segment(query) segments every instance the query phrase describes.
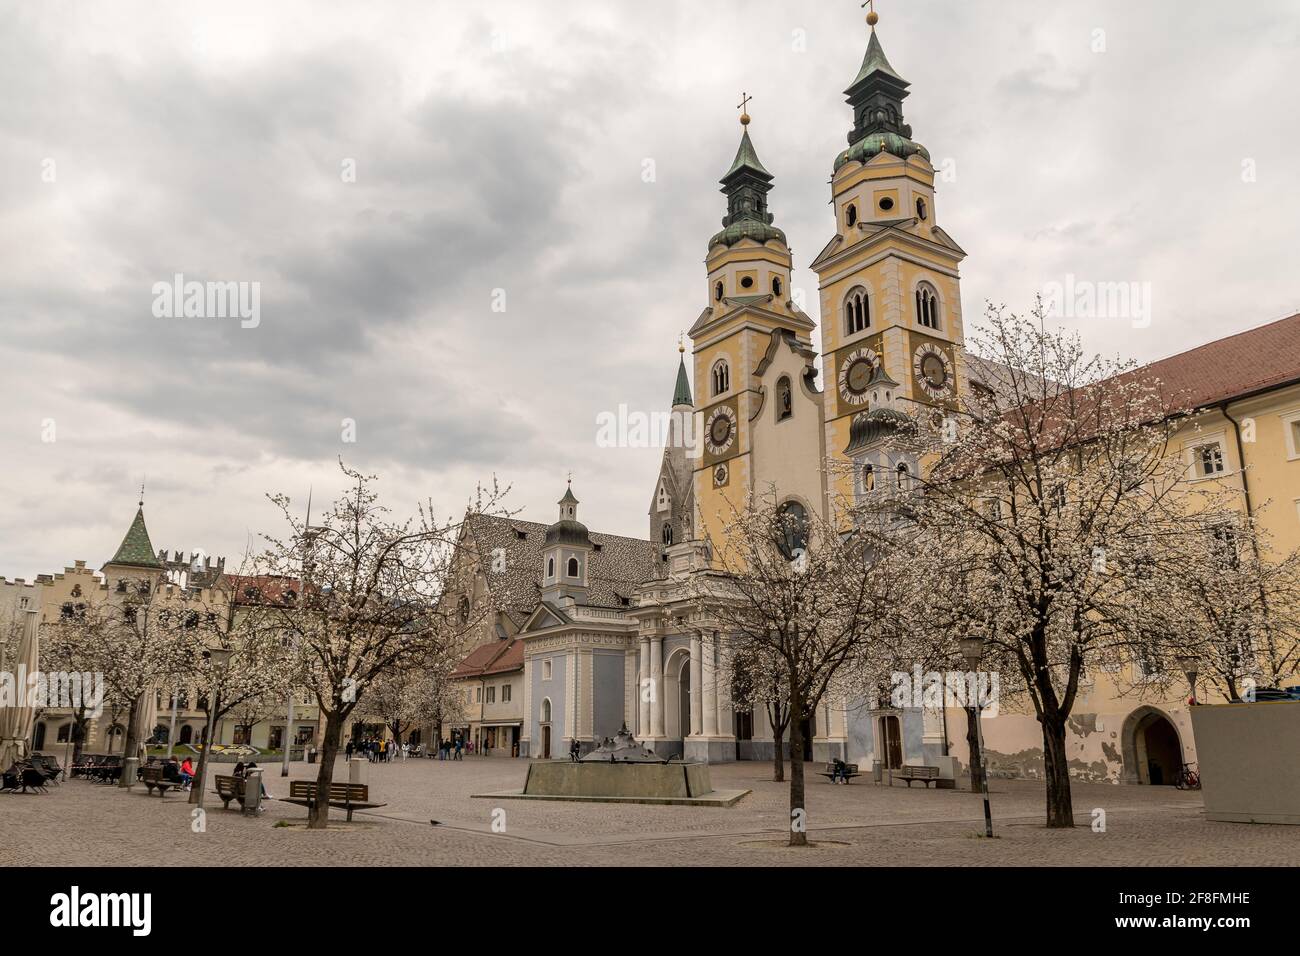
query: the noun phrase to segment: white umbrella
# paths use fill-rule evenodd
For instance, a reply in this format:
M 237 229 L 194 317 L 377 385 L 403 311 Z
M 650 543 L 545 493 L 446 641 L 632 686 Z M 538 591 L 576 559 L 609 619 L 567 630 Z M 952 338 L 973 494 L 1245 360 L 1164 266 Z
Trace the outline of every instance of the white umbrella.
M 6 769 L 29 752 L 28 742 L 34 725 L 35 711 L 29 704 L 27 680 L 28 675 L 35 674 L 39 668 L 38 613 L 34 610 L 27 610 L 24 624 L 23 635 L 19 641 L 16 654 L 12 658 L 15 699 L 10 706 L 0 709 L 0 770 Z

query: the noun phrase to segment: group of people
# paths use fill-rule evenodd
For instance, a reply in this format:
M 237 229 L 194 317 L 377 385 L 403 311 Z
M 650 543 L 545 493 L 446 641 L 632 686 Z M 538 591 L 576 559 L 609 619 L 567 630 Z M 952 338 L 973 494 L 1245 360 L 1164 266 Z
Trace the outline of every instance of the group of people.
M 381 763 L 390 762 L 399 757 L 404 760 L 412 756 L 422 756 L 422 746 L 405 743 L 398 745 L 394 740 L 367 738 L 358 741 L 348 740 L 345 746 L 345 757 L 350 760 L 355 755 L 364 757 L 373 763 Z
M 162 769 L 164 779 L 181 784 L 180 789 L 187 791 L 191 790 L 195 771 L 191 757 L 187 756 L 179 763 L 175 757 L 169 757 L 164 761 Z

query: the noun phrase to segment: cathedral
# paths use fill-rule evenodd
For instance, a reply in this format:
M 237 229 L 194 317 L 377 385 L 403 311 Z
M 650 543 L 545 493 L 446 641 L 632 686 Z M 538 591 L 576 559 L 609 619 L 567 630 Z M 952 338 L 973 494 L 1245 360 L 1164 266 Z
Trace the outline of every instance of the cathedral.
M 576 494 L 568 489 L 550 526 L 482 516 L 472 518 L 480 555 L 501 554 L 506 573 L 492 573 L 482 557 L 472 593 L 499 608 L 482 640 L 512 642 L 493 654 L 515 670 L 480 674 L 483 699 L 513 702 L 461 727 L 474 738 L 499 741 L 508 724 L 511 753 L 543 759 L 591 749 L 624 725 L 657 753 L 711 761 L 773 759 L 773 733 L 764 707 L 746 708 L 731 700 L 727 642 L 698 600 L 700 576 L 712 573 L 706 542 L 721 537 L 724 514 L 751 494 L 776 499 L 787 514 L 827 516 L 831 502 L 855 501 L 888 483 L 906 486 L 921 467 L 899 430 L 918 422 L 941 428 L 975 391 L 1002 387 L 997 367 L 965 351 L 959 270 L 965 252 L 940 224 L 935 168 L 903 115 L 909 85 L 885 56 L 872 12 L 866 53 L 845 93 L 850 110 L 847 148 L 831 159 L 831 236 L 810 265 L 818 276 L 820 327 L 791 296 L 792 253 L 769 205 L 775 178 L 760 159 L 745 113 L 736 155 L 720 180 L 726 203 L 721 229 L 707 241 L 702 309 L 690 329 L 690 369 L 683 344 L 672 393 L 669 437 L 649 502 L 648 540 L 598 535 L 580 523 Z M 1300 546 L 1300 321 L 1299 314 L 1149 364 L 1150 373 L 1207 415 L 1177 440 L 1192 472 L 1203 461 L 1240 491 L 1240 509 L 1266 526 L 1284 552 Z M 1104 673 L 1084 679 L 1066 745 L 1072 776 L 1099 782 L 1166 783 L 1196 755 L 1185 688 L 1133 697 Z M 805 759 L 895 768 L 915 763 L 938 768 L 939 786 L 952 786 L 967 758 L 965 714 L 959 709 L 893 708 L 888 700 L 827 701 L 803 728 Z M 994 775 L 1034 777 L 1043 772 L 1042 732 L 1031 712 L 1005 707 L 983 721 L 987 766 Z M 1241 440 L 1243 419 L 1257 423 L 1263 438 Z
M 578 519 L 578 501 L 570 488 L 561 500 L 556 522 L 546 527 L 479 517 L 479 534 L 494 524 L 510 525 L 516 534 L 496 533 L 536 577 L 536 592 L 511 611 L 519 627 L 499 621 L 523 647 L 521 756 L 552 757 L 567 753 L 575 740 L 584 753 L 625 725 L 656 752 L 714 761 L 773 758 L 772 732 L 763 709 L 740 710 L 731 702 L 725 643 L 692 597 L 691 578 L 710 568 L 703 541 L 719 532 L 718 516 L 750 494 L 775 494 L 788 512 L 824 515 L 833 496 L 866 493 L 877 480 L 904 481 L 918 464 L 890 445 L 893 429 L 910 414 L 944 417 L 966 385 L 958 272 L 964 252 L 938 223 L 934 168 L 902 114 L 909 85 L 887 60 L 872 16 L 866 55 L 845 93 L 851 112 L 847 146 L 832 162 L 833 235 L 811 264 L 820 279 L 821 355 L 813 341 L 818 324 L 791 299 L 792 253 L 769 205 L 775 179 L 760 159 L 744 112 L 739 149 L 720 180 L 726 203 L 721 229 L 707 241 L 703 309 L 689 330 L 691 375 L 683 346 L 671 401 L 671 430 L 650 501 L 648 542 L 593 535 Z M 943 716 L 841 702 L 827 706 L 805 727 L 806 759 L 886 760 L 896 765 L 913 756 L 933 765 L 947 760 Z M 694 442 L 680 432 L 693 422 Z M 843 461 L 844 469 L 825 468 L 826 461 Z

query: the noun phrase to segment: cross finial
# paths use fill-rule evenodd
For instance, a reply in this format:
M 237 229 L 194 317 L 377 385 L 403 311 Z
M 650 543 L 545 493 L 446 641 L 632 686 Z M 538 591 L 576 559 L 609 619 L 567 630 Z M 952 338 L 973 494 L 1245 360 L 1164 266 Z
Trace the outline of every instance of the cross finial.
M 678 343 L 679 349 L 679 353 L 684 353 L 685 349 L 684 344 L 684 339 L 685 335 L 684 331 L 679 333 L 679 339 Z
M 742 111 L 740 119 L 742 126 L 749 126 L 750 117 L 747 111 L 747 104 L 754 98 L 742 91 L 742 102 L 736 107 Z
M 143 507 L 143 503 L 145 487 L 145 481 L 143 478 L 142 481 L 140 490 L 139 507 Z
M 860 6 L 870 8 L 866 19 L 868 24 L 874 32 L 874 28 L 879 19 L 877 14 L 874 9 L 874 0 L 865 0 Z

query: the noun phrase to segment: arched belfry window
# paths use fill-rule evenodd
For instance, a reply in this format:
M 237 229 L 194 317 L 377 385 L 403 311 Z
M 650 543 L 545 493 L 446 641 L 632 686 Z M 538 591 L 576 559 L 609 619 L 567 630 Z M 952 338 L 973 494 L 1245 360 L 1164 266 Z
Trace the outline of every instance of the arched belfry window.
M 870 305 L 867 291 L 861 287 L 855 287 L 848 295 L 845 301 L 845 321 L 846 335 L 852 335 L 867 329 L 870 324 Z
M 715 286 L 715 301 L 722 301 L 724 294 L 724 285 L 722 281 L 718 281 Z
M 662 528 L 662 541 L 665 546 L 671 546 L 673 543 L 673 531 L 670 523 L 665 522 Z
M 579 578 L 579 560 L 575 557 L 569 557 L 567 565 L 567 575 L 571 578 Z
M 549 723 L 552 719 L 552 704 L 550 698 L 544 698 L 541 703 L 539 718 L 541 723 Z
M 547 559 L 547 569 L 546 574 L 547 578 L 553 578 L 555 574 L 555 562 L 553 556 Z
M 862 468 L 862 487 L 864 492 L 872 492 L 875 488 L 875 473 L 873 463 L 865 463 Z
M 789 376 L 782 376 L 778 381 L 776 386 L 777 420 L 782 421 L 793 417 L 793 399 L 792 384 Z
M 712 366 L 712 381 L 713 395 L 721 395 L 730 389 L 730 376 L 728 362 L 724 359 L 720 359 Z
M 928 218 L 928 208 L 925 198 L 919 197 L 916 200 L 916 209 L 918 218 L 923 221 Z
M 897 466 L 896 472 L 897 476 L 897 485 L 900 490 L 909 490 L 911 482 L 911 471 L 909 465 L 905 462 L 900 462 Z
M 782 283 L 780 277 L 773 276 L 771 284 L 773 294 L 779 296 L 782 292 Z
M 775 525 L 776 543 L 779 549 L 787 559 L 794 560 L 798 553 L 806 550 L 808 539 L 808 522 L 807 511 L 800 502 L 791 500 L 782 503 L 778 509 Z
M 846 207 L 846 222 L 847 226 L 852 227 L 856 225 L 858 216 L 857 212 L 856 205 L 851 203 Z
M 916 311 L 918 324 L 936 331 L 939 327 L 939 305 L 937 293 L 929 283 L 924 282 L 918 285 L 916 292 Z

